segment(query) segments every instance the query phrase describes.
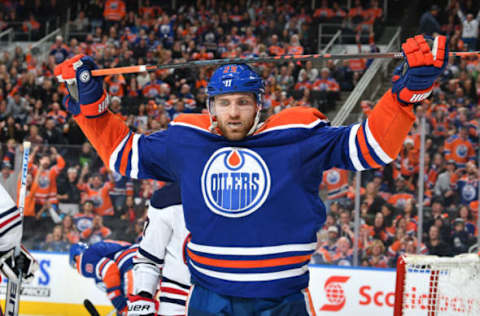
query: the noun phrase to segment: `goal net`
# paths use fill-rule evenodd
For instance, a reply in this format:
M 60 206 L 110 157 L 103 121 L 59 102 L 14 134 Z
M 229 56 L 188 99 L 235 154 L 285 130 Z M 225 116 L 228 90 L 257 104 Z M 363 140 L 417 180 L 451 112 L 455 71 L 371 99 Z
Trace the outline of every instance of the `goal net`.
M 397 263 L 396 290 L 394 316 L 408 316 L 412 315 L 421 316 L 472 315 L 480 315 L 480 257 L 476 254 L 464 254 L 453 257 L 443 257 L 419 255 L 410 255 L 400 257 Z

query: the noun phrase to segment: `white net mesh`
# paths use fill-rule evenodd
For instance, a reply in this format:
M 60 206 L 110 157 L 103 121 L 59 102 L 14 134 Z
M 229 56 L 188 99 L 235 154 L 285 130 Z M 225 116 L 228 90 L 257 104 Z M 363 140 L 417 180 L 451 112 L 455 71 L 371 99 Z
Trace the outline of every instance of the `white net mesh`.
M 434 256 L 410 256 L 405 259 L 405 275 L 402 311 L 402 315 L 408 316 L 413 315 L 441 316 L 452 315 L 480 315 L 480 263 L 479 256 L 475 254 L 468 254 L 449 258 L 442 258 Z

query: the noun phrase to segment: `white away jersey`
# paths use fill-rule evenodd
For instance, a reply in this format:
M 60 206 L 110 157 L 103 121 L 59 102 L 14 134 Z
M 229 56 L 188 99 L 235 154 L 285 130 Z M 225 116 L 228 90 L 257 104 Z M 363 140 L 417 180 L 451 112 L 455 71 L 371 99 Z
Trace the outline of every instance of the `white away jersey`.
M 189 234 L 185 226 L 185 224 L 182 205 L 176 205 L 160 209 L 155 208 L 151 205 L 148 210 L 148 223 L 145 229 L 143 238 L 139 247 L 139 253 L 149 259 L 161 265 L 163 262 L 162 277 L 159 300 L 160 300 L 159 315 L 183 315 L 185 312 L 185 305 L 190 286 L 190 274 L 187 267 L 184 262 L 183 251 L 185 243 Z
M 20 212 L 12 199 L 2 185 L 0 185 L 0 252 L 7 251 L 16 246 L 20 244 L 22 233 L 22 218 Z

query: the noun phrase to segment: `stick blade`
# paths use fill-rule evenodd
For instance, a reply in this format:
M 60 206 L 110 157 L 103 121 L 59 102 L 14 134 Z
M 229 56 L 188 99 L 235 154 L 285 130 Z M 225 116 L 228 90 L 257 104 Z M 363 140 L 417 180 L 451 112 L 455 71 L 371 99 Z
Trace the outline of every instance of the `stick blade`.
M 92 316 L 100 316 L 100 315 L 95 307 L 91 301 L 87 299 L 85 299 L 83 303 L 85 307 L 90 314 Z

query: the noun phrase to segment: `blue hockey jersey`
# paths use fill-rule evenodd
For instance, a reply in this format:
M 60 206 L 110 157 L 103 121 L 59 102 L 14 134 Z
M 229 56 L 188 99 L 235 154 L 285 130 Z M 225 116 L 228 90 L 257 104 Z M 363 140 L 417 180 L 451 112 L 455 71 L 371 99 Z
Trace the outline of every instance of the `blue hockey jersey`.
M 128 280 L 127 275 L 133 267 L 132 260 L 139 246 L 124 242 L 110 240 L 106 240 L 90 245 L 77 259 L 76 269 L 82 276 L 94 279 L 97 284 L 104 284 L 106 288 L 111 288 L 120 287 L 122 291 L 121 295 L 125 296 L 130 292 L 128 288 L 133 288 L 133 284 L 128 284 Z
M 304 107 L 290 108 L 270 117 L 257 132 L 241 141 L 230 141 L 222 136 L 209 132 L 209 115 L 180 115 L 166 131 L 157 132 L 148 136 L 132 133 L 123 121 L 108 113 L 91 120 L 80 114 L 75 119 L 109 168 L 133 178 L 148 178 L 178 182 L 181 188 L 186 225 L 192 236 L 187 246 L 188 262 L 193 282 L 220 294 L 243 297 L 279 297 L 308 287 L 308 263 L 316 245 L 316 233 L 325 221 L 325 208 L 318 196 L 318 188 L 322 178 L 322 171 L 335 167 L 353 170 L 373 168 L 390 163 L 398 154 L 414 120 L 412 106 L 401 106 L 391 93 L 387 91 L 365 122 L 343 127 L 331 127 L 325 116 L 316 109 Z

